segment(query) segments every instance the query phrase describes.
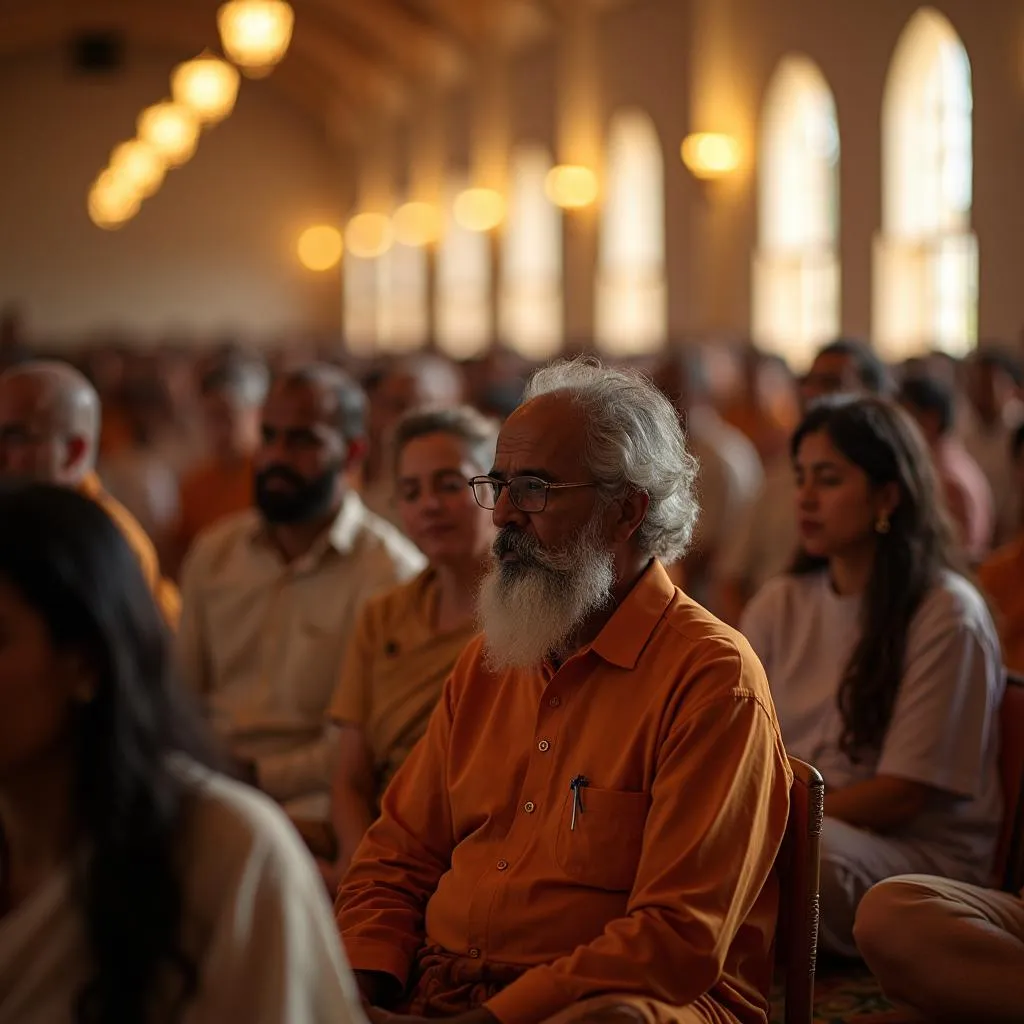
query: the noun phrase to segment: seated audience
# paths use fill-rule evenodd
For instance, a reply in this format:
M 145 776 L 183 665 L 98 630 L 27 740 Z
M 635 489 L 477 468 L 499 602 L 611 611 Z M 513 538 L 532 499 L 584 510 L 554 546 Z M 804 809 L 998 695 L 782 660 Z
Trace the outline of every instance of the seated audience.
M 779 887 L 772 868 L 785 828 L 791 775 L 762 668 L 744 640 L 672 585 L 662 565 L 682 555 L 696 521 L 695 466 L 670 403 L 640 376 L 579 361 L 552 365 L 533 376 L 522 404 L 502 426 L 493 470 L 471 482 L 480 505 L 494 511 L 494 560 L 481 588 L 480 611 L 484 634 L 469 645 L 449 679 L 424 735 L 383 796 L 381 813 L 357 851 L 338 897 L 339 924 L 362 991 L 368 1001 L 421 1018 L 453 1016 L 460 1022 L 624 1019 L 690 1022 L 765 1022 Z
M 1024 1016 L 1024 905 L 1020 894 L 1004 892 L 932 876 L 908 875 L 887 880 L 873 887 L 861 901 L 854 930 L 858 948 L 890 1000 L 911 1006 L 927 1020 L 961 1024 L 1018 1024 Z
M 939 481 L 946 499 L 946 507 L 958 529 L 959 538 L 971 564 L 978 564 L 989 552 L 994 531 L 994 502 L 991 489 L 983 472 L 955 433 L 955 396 L 951 387 L 939 379 L 919 375 L 908 377 L 900 387 L 899 401 L 921 428 L 932 454 Z
M 996 513 L 995 543 L 1002 544 L 1014 538 L 1021 526 L 1021 514 L 1010 456 L 1013 433 L 1024 419 L 1024 407 L 1021 400 L 1021 389 L 1024 384 L 1024 368 L 1016 355 L 996 346 L 986 346 L 977 350 L 965 364 L 966 391 L 972 405 L 974 414 L 964 440 L 966 448 L 978 463 L 988 480 L 994 496 Z
M 186 682 L 200 694 L 216 732 L 248 779 L 279 801 L 294 818 L 324 822 L 329 818 L 329 792 L 338 737 L 325 720 L 358 610 L 371 594 L 417 575 L 426 561 L 398 531 L 368 511 L 347 483 L 348 466 L 360 459 L 365 446 L 365 398 L 356 384 L 340 370 L 320 363 L 285 371 L 272 385 L 262 413 L 262 442 L 253 459 L 255 507 L 222 520 L 200 535 L 183 565 L 180 655 Z
M 13 480 L 48 482 L 75 489 L 98 503 L 121 530 L 135 554 L 168 624 L 177 625 L 181 601 L 176 586 L 161 575 L 158 556 L 154 545 L 130 512 L 106 491 L 95 471 L 101 419 L 100 399 L 87 378 L 68 364 L 55 361 L 34 361 L 18 365 L 0 375 L 0 477 Z
M 268 387 L 268 372 L 262 361 L 233 352 L 219 359 L 202 374 L 199 385 L 209 455 L 206 460 L 185 474 L 180 483 L 180 515 L 177 528 L 177 542 L 180 561 L 202 530 L 228 515 L 248 509 L 252 503 L 252 457 L 259 444 L 261 411 Z
M 856 956 L 852 932 L 856 904 L 873 883 L 896 874 L 919 870 L 978 883 L 989 877 L 1002 811 L 997 761 L 998 714 L 1004 683 L 997 635 L 983 598 L 958 572 L 937 480 L 919 431 L 901 409 L 883 399 L 843 397 L 822 400 L 811 407 L 792 440 L 801 549 L 791 571 L 768 583 L 746 609 L 741 627 L 766 668 L 788 752 L 819 768 L 827 784 L 821 860 L 821 938 L 826 950 Z
M 476 632 L 475 599 L 494 537 L 491 515 L 477 504 L 468 485 L 469 478 L 489 471 L 495 455 L 496 426 L 469 407 L 412 413 L 401 420 L 394 436 L 396 501 L 405 533 L 429 559 L 428 567 L 416 578 L 370 600 L 359 615 L 330 712 L 331 719 L 340 727 L 338 764 L 332 793 L 332 818 L 338 850 L 335 878 L 344 874 L 355 848 L 378 812 L 380 796 L 423 732 L 455 661 Z
M 402 416 L 414 408 L 431 407 L 454 407 L 464 400 L 464 382 L 457 367 L 441 356 L 422 353 L 401 358 L 387 366 L 377 375 L 369 394 L 369 413 L 368 418 L 369 448 L 362 466 L 361 496 L 368 509 L 399 527 L 400 519 L 395 505 L 391 469 L 393 462 L 393 432 Z
M 268 799 L 208 768 L 202 737 L 173 677 L 169 640 L 132 552 L 109 518 L 91 501 L 63 488 L 35 484 L 0 494 L 0 678 L 0 1022 L 26 1024 L 75 1021 L 290 1024 L 347 1024 L 365 1019 L 312 861 L 284 817 Z
M 728 622 L 737 623 L 745 604 L 767 581 L 785 570 L 797 548 L 799 539 L 793 507 L 794 493 L 791 463 L 787 452 L 786 457 L 767 463 L 761 492 L 748 508 L 723 551 L 716 569 L 715 610 Z M 874 352 L 861 341 L 843 338 L 826 345 L 818 354 L 801 384 L 800 397 L 804 407 L 821 396 L 839 393 L 885 394 L 890 388 L 890 379 L 886 367 Z
M 1000 635 L 1004 663 L 1012 672 L 1024 674 L 1024 531 L 1020 531 L 1015 539 L 994 552 L 978 571 L 978 581 L 993 606 L 997 626 Z M 1018 494 L 1024 508 L 1024 424 L 1013 434 L 1012 447 L 1014 478 Z
M 669 569 L 674 581 L 695 598 L 707 603 L 711 572 L 722 543 L 732 532 L 758 494 L 763 480 L 761 461 L 754 446 L 743 433 L 725 421 L 711 403 L 703 353 L 695 345 L 686 350 L 677 350 L 659 366 L 655 378 L 658 385 L 673 403 L 683 420 L 689 449 L 699 462 L 697 489 L 700 511 L 692 546 L 684 562 Z

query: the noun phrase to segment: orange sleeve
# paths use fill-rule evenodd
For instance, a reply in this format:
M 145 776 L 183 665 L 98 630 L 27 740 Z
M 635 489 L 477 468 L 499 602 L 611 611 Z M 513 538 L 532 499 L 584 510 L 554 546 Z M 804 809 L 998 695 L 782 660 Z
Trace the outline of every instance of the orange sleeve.
M 337 920 L 352 969 L 387 972 L 405 986 L 415 957 L 423 942 L 425 908 L 449 866 L 455 843 L 448 793 L 447 758 L 454 709 L 453 690 L 459 670 L 458 664 L 430 718 L 425 736 L 398 771 L 382 799 L 381 814 L 359 845 L 336 901 Z
M 714 697 L 695 710 L 681 712 L 661 748 L 638 871 L 625 916 L 610 922 L 598 938 L 551 964 L 534 967 L 484 1005 L 503 1024 L 534 1024 L 587 997 L 610 992 L 651 996 L 677 1006 L 688 1005 L 718 982 L 728 950 L 770 877 L 788 815 L 790 771 L 773 719 L 755 694 L 743 688 L 744 667 L 738 655 L 724 655 L 707 664 L 702 671 L 733 676 L 732 694 Z M 765 914 L 764 931 L 751 935 L 751 954 L 761 954 L 771 944 L 775 917 Z

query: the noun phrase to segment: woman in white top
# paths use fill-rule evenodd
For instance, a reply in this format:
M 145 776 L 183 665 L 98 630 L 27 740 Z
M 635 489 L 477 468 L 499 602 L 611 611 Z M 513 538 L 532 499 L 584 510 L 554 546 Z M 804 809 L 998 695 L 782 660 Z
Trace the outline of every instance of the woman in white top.
M 837 397 L 813 405 L 793 437 L 792 453 L 797 485 L 796 509 L 801 547 L 791 572 L 767 583 L 745 610 L 741 627 L 765 666 L 788 752 L 819 768 L 826 784 L 821 874 L 822 942 L 832 952 L 856 956 L 851 930 L 858 901 L 873 883 L 898 873 L 925 872 L 975 882 L 988 881 L 1002 810 L 998 773 L 998 714 L 1004 683 L 999 646 L 992 620 L 980 593 L 955 568 L 951 529 L 925 442 L 915 424 L 898 407 L 881 399 Z
M 200 765 L 204 755 L 199 731 L 182 703 L 170 664 L 168 637 L 133 554 L 100 507 L 70 490 L 30 485 L 0 494 L 0 1024 L 225 1024 L 351 1024 L 365 1021 L 315 866 L 280 811 L 267 798 Z

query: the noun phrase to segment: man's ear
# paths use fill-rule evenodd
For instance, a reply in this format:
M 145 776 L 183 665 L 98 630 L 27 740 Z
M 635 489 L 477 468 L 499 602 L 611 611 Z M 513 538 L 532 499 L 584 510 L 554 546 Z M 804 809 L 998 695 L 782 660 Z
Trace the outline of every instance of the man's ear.
M 637 531 L 645 519 L 650 501 L 647 491 L 630 489 L 626 494 L 615 501 L 612 506 L 614 518 L 612 522 L 612 533 L 613 539 L 621 543 L 628 541 Z
M 65 449 L 65 456 L 63 469 L 69 470 L 78 466 L 88 453 L 89 446 L 85 438 L 80 435 L 70 435 L 67 439 Z

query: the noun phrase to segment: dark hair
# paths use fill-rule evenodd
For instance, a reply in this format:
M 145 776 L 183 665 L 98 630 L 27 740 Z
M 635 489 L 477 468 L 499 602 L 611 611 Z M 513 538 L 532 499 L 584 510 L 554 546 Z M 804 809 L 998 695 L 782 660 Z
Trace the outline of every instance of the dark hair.
M 211 764 L 203 730 L 174 678 L 168 634 L 131 548 L 98 504 L 70 490 L 39 484 L 0 490 L 0 576 L 43 620 L 56 649 L 75 651 L 95 670 L 95 696 L 72 711 L 73 772 L 71 802 L 79 845 L 85 851 L 77 875 L 77 897 L 82 904 L 93 972 L 76 1003 L 74 1019 L 81 1024 L 152 1020 L 154 991 L 176 973 L 181 1006 L 194 992 L 198 982 L 196 967 L 183 952 L 180 934 L 184 898 L 175 856 L 189 789 L 170 757 L 177 751 Z
M 941 437 L 949 434 L 955 423 L 955 397 L 951 387 L 938 378 L 922 375 L 913 375 L 904 380 L 900 388 L 899 399 L 902 404 L 922 412 L 937 414 L 939 429 Z
M 989 344 L 975 351 L 974 359 L 977 364 L 1001 371 L 1010 377 L 1018 388 L 1024 386 L 1024 367 L 1018 357 L 1007 349 L 996 344 Z
M 864 390 L 870 394 L 883 395 L 890 393 L 892 386 L 891 376 L 887 367 L 870 346 L 859 340 L 851 338 L 838 338 L 818 351 L 817 355 L 841 355 L 850 358 L 854 363 L 858 377 Z
M 938 481 L 922 434 L 910 416 L 890 401 L 874 397 L 830 396 L 813 403 L 793 436 L 790 449 L 794 462 L 805 438 L 823 431 L 840 454 L 864 472 L 874 488 L 894 483 L 899 487 L 899 501 L 890 518 L 889 532 L 879 535 L 870 578 L 861 602 L 860 636 L 845 667 L 836 700 L 844 724 L 839 748 L 855 762 L 881 748 L 902 678 L 909 626 L 928 590 L 935 585 L 943 569 L 962 569 L 953 554 L 952 531 Z M 827 565 L 827 559 L 799 552 L 791 570 L 794 574 L 820 573 Z
M 1014 460 L 1018 459 L 1024 446 L 1024 422 L 1014 430 L 1011 440 L 1011 452 Z
M 366 435 L 367 401 L 365 393 L 356 381 L 345 371 L 328 363 L 314 362 L 283 371 L 274 381 L 286 386 L 301 385 L 322 389 L 330 395 L 334 404 L 334 425 L 348 441 L 363 439 Z
M 393 444 L 396 471 L 401 452 L 408 443 L 416 438 L 439 433 L 454 436 L 465 444 L 474 463 L 485 473 L 490 471 L 495 453 L 498 430 L 496 423 L 471 407 L 465 405 L 449 408 L 437 408 L 415 409 L 403 416 L 396 427 Z
M 246 405 L 252 406 L 259 405 L 264 401 L 269 383 L 269 373 L 262 360 L 236 352 L 222 355 L 211 362 L 202 374 L 199 383 L 200 395 L 206 395 L 227 392 Z

